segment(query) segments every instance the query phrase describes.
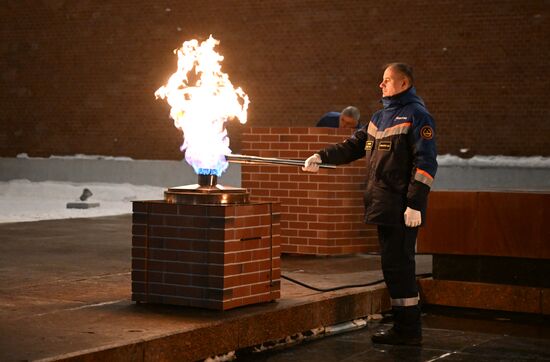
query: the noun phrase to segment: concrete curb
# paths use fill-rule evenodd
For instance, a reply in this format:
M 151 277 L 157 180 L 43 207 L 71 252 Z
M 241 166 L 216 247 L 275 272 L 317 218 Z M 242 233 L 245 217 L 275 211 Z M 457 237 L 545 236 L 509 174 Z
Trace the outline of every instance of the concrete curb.
M 140 339 L 130 343 L 118 345 L 110 345 L 56 356 L 38 360 L 43 362 L 52 361 L 164 361 L 168 360 L 195 361 L 256 345 L 313 329 L 332 325 L 379 313 L 390 308 L 390 300 L 385 285 L 375 287 L 361 288 L 321 294 L 312 301 L 310 296 L 297 299 L 259 305 L 260 311 L 227 318 L 217 323 L 211 323 L 194 329 L 181 331 L 147 339 Z

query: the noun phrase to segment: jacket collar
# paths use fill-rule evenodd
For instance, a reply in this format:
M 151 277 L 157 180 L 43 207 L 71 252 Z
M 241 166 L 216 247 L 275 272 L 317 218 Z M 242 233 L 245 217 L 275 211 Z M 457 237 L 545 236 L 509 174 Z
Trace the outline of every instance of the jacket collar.
M 392 108 L 405 105 L 411 103 L 418 103 L 424 106 L 424 102 L 420 97 L 416 95 L 416 90 L 414 86 L 413 86 L 400 93 L 387 97 L 382 97 L 381 102 L 383 105 L 384 109 Z

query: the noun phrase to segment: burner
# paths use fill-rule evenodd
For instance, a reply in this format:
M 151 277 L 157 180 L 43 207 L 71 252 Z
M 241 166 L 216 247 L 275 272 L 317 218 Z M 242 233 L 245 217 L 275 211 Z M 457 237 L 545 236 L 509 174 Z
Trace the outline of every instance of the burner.
M 213 204 L 217 205 L 224 204 L 242 204 L 249 203 L 249 194 L 246 189 L 220 185 L 217 184 L 217 175 L 198 175 L 198 184 L 187 185 L 183 186 L 172 187 L 165 191 L 165 201 L 169 203 L 194 204 L 192 205 L 209 204 Z

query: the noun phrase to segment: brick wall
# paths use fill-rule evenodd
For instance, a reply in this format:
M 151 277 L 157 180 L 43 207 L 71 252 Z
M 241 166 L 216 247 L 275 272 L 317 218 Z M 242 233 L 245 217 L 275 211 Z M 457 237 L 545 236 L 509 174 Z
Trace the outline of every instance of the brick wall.
M 180 159 L 181 133 L 172 126 L 165 101 L 154 100 L 153 93 L 175 69 L 176 59 L 172 51 L 184 41 L 193 38 L 205 39 L 210 33 L 222 41 L 218 49 L 225 57 L 223 68 L 235 85 L 241 86 L 251 97 L 249 126 L 306 127 L 313 125 L 322 114 L 352 104 L 361 108 L 364 122 L 379 107 L 381 67 L 385 62 L 400 60 L 412 64 L 416 70 L 418 90 L 436 119 L 440 153 L 460 154 L 460 149 L 469 149 L 465 154 L 550 155 L 549 80 L 546 74 L 550 48 L 544 45 L 550 32 L 547 2 L 543 0 L 431 1 L 299 0 L 263 1 L 247 0 L 129 1 L 29 1 L 0 1 L 0 156 L 11 157 L 23 152 L 36 156 L 87 154 L 127 156 L 139 159 Z M 232 123 L 229 129 L 234 151 L 239 151 L 241 126 Z
M 132 300 L 136 301 L 180 305 L 225 310 L 240 306 L 274 300 L 280 298 L 280 227 L 279 204 L 209 205 L 188 205 L 167 203 L 163 201 L 138 201 L 133 203 L 132 252 Z
M 375 227 L 363 224 L 364 209 L 363 198 L 365 175 L 364 158 L 347 165 L 339 166 L 335 169 L 323 169 L 314 174 L 303 172 L 300 167 L 272 165 L 242 165 L 242 186 L 250 190 L 251 200 L 260 201 L 281 202 L 281 252 L 287 253 L 323 255 L 346 254 L 378 250 L 378 243 Z M 351 130 L 323 128 L 267 128 L 257 127 L 244 130 L 242 145 L 244 154 L 265 157 L 303 159 L 329 144 L 340 142 L 351 134 Z

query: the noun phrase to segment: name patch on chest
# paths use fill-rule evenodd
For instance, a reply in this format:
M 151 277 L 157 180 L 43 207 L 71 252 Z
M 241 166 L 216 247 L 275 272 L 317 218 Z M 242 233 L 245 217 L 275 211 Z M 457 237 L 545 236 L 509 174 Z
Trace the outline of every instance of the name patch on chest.
M 373 147 L 374 142 L 372 141 L 367 141 L 365 146 L 365 150 L 367 151 L 371 151 Z
M 381 141 L 377 143 L 379 144 L 378 145 L 377 150 L 382 151 L 390 151 L 391 149 L 392 142 L 390 141 Z

